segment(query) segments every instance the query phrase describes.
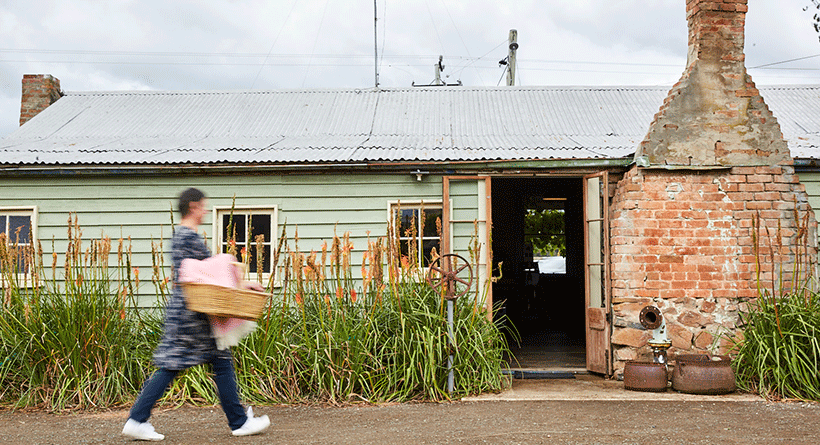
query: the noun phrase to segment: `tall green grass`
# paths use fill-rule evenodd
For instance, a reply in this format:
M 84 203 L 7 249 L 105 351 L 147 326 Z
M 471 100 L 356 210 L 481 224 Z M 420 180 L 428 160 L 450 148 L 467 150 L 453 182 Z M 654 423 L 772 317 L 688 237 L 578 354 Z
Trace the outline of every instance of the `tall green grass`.
M 347 234 L 332 237 L 332 246 L 308 253 L 298 251 L 298 234 L 289 241 L 284 229 L 277 249 L 272 254 L 276 272 L 267 284 L 273 298 L 258 322 L 258 329 L 233 350 L 240 390 L 245 400 L 257 404 L 276 403 L 435 400 L 498 389 L 509 383 L 502 374 L 507 343 L 479 304 L 466 298 L 456 302 L 454 364 L 456 386 L 453 395 L 446 392 L 448 341 L 444 298 L 426 283 L 425 270 L 407 259 L 416 257 L 414 251 L 402 257 L 397 237 L 390 235 L 369 241 L 362 264 L 362 279 L 354 280 L 351 266 L 353 246 Z M 50 410 L 105 408 L 131 402 L 152 370 L 151 355 L 162 333 L 161 311 L 134 310 L 140 272 L 131 265 L 130 241 L 121 239 L 114 254 L 110 239 L 103 237 L 86 243 L 76 217 L 68 222 L 68 246 L 60 265 L 52 242 L 50 277 L 44 277 L 43 248 L 8 243 L 0 234 L 0 266 L 4 296 L 0 321 L 0 404 L 15 407 L 37 406 Z M 199 366 L 188 370 L 176 379 L 162 403 L 218 403 L 209 368 Z M 153 268 L 151 277 L 160 306 L 171 292 L 162 262 L 164 253 L 161 242 L 152 244 Z M 117 264 L 109 266 L 109 257 L 116 255 Z M 481 300 L 476 291 L 471 298 Z
M 743 340 L 736 345 L 734 365 L 738 387 L 747 391 L 758 393 L 769 399 L 791 398 L 820 401 L 820 297 L 815 293 L 800 294 L 789 293 L 777 299 L 759 298 L 747 313 L 742 314 Z
M 137 318 L 135 313 L 125 310 L 126 300 L 132 298 L 134 286 L 126 280 L 113 287 L 108 261 L 111 248 L 110 238 L 93 239 L 84 251 L 81 229 L 74 218 L 68 225 L 68 246 L 62 266 L 63 280 L 57 281 L 58 255 L 52 254 L 52 278 L 43 277 L 42 248 L 9 242 L 0 233 L 0 262 L 4 299 L 0 316 L 0 403 L 18 407 L 38 406 L 50 410 L 61 410 L 69 408 L 100 408 L 121 404 L 133 398 L 147 370 L 147 358 L 159 332 L 159 320 L 156 316 Z M 130 253 L 126 251 L 116 269 L 127 277 L 131 274 L 126 265 L 130 260 Z M 118 250 L 123 253 L 123 239 Z
M 820 295 L 810 289 L 817 251 L 809 246 L 809 219 L 804 216 L 796 235 L 798 245 L 795 251 L 790 280 L 785 279 L 783 260 L 776 264 L 775 252 L 783 252 L 781 231 L 779 226 L 773 241 L 769 236 L 769 260 L 772 266 L 770 289 L 762 283 L 759 266 L 757 275 L 758 289 L 758 298 L 748 305 L 748 311 L 740 314 L 742 336 L 740 340 L 735 340 L 732 352 L 737 385 L 740 389 L 760 394 L 768 399 L 790 398 L 820 401 Z M 759 217 L 752 224 L 756 258 L 761 259 Z

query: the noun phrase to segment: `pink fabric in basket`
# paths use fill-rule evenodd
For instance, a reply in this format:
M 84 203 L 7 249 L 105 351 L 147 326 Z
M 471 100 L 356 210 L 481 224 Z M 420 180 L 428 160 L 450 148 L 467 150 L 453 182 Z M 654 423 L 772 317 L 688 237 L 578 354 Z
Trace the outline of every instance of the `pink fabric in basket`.
M 194 283 L 215 285 L 230 288 L 237 288 L 241 280 L 241 270 L 234 265 L 236 258 L 229 254 L 220 254 L 203 260 L 187 259 L 182 261 L 179 273 L 179 281 L 183 283 Z M 212 330 L 218 349 L 222 350 L 238 344 L 240 340 L 252 332 L 256 327 L 256 323 L 242 319 L 209 315 Z
M 185 259 L 182 261 L 179 273 L 179 282 L 192 283 L 208 284 L 234 288 L 238 286 L 240 279 L 238 268 L 234 265 L 236 258 L 229 254 L 219 254 L 203 260 Z

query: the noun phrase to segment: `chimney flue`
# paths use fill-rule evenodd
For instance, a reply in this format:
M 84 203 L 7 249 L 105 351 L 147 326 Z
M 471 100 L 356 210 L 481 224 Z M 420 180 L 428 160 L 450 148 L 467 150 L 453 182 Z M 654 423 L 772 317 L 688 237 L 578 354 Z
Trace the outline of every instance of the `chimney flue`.
M 25 74 L 22 80 L 22 89 L 20 119 L 21 126 L 55 102 L 63 95 L 60 88 L 60 80 L 48 74 Z
M 649 167 L 701 168 L 749 165 L 772 165 L 791 157 L 778 125 L 746 70 L 744 51 L 744 31 L 747 0 L 686 0 L 686 14 L 689 30 L 687 65 L 679 82 L 672 88 L 651 125 L 648 134 L 636 151 L 636 164 Z

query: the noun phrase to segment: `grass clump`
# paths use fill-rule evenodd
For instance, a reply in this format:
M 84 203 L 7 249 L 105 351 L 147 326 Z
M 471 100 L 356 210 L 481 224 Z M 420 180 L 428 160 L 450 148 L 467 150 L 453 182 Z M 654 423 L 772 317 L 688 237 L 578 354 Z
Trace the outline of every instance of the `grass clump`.
M 776 254 L 784 252 L 779 223 L 775 237 L 767 236 L 769 245 L 768 254 L 772 267 L 770 289 L 766 289 L 761 278 L 761 251 L 759 245 L 760 217 L 752 220 L 754 251 L 757 261 L 758 298 L 749 304 L 746 312 L 740 314 L 741 338 L 734 341 L 732 353 L 737 386 L 742 390 L 757 393 L 771 400 L 789 398 L 820 401 L 820 294 L 810 289 L 817 251 L 809 245 L 809 220 L 806 214 L 796 231 L 797 249 L 792 259 L 793 263 L 790 280 L 784 279 L 783 261 L 779 261 L 779 273 L 775 274 Z M 801 221 L 795 211 L 794 220 Z
M 820 401 L 820 296 L 816 293 L 789 293 L 777 299 L 761 298 L 742 317 L 743 327 L 743 340 L 736 345 L 734 362 L 737 384 L 740 389 L 761 394 L 768 399 L 789 398 Z
M 499 389 L 509 383 L 502 373 L 507 343 L 484 309 L 478 291 L 455 302 L 455 345 L 450 345 L 447 332 L 445 299 L 426 282 L 425 269 L 407 258 L 417 258 L 416 245 L 400 246 L 398 237 L 390 235 L 369 242 L 362 261 L 361 279 L 353 277 L 351 261 L 353 246 L 348 235 L 333 236 L 331 248 L 323 245 L 321 252 L 299 252 L 297 235 L 291 250 L 284 228 L 277 248 L 271 253 L 274 272 L 266 286 L 273 296 L 254 333 L 233 349 L 239 387 L 244 399 L 253 404 L 320 402 L 332 403 L 436 400 Z M 76 216 L 69 218 L 65 260 L 61 265 L 52 241 L 50 277 L 46 277 L 41 245 L 11 243 L 0 233 L 0 284 L 3 290 L 0 329 L 0 405 L 15 407 L 39 407 L 52 411 L 107 408 L 132 402 L 152 370 L 151 357 L 162 332 L 162 312 L 137 310 L 136 294 L 139 287 L 139 269 L 132 267 L 130 241 L 120 240 L 116 250 L 117 264 L 109 266 L 111 239 L 104 237 L 84 243 Z M 209 368 L 197 366 L 179 375 L 161 403 L 218 403 Z M 162 243 L 152 243 L 153 272 L 151 277 L 160 305 L 171 292 L 163 263 Z M 452 348 L 456 386 L 452 395 L 446 391 L 447 360 Z M 242 252 L 243 261 L 260 252 Z
M 92 240 L 87 248 L 83 251 L 82 233 L 75 217 L 74 221 L 69 220 L 69 241 L 63 265 L 63 280 L 58 281 L 56 275 L 58 255 L 52 254 L 52 275 L 50 279 L 43 276 L 42 247 L 8 242 L 0 233 L 0 263 L 4 296 L 0 321 L 0 403 L 18 407 L 38 406 L 53 412 L 73 408 L 104 408 L 124 403 L 132 399 L 147 371 L 146 356 L 158 339 L 159 321 L 156 316 L 139 318 L 136 313 L 125 310 L 126 300 L 133 297 L 133 286 L 124 281 L 113 291 L 108 260 L 112 242 L 107 238 Z M 124 240 L 120 240 L 118 270 L 126 273 L 131 253 L 122 254 Z

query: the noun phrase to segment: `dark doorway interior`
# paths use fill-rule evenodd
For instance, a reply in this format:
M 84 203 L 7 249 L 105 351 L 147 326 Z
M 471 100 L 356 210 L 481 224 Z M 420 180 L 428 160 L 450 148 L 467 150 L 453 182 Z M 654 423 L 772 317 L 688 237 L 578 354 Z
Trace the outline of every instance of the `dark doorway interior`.
M 515 369 L 560 370 L 585 370 L 585 346 L 582 178 L 492 178 L 492 245 L 495 276 L 499 275 L 497 268 L 501 263 L 501 278 L 493 284 L 494 301 L 503 302 L 497 321 L 503 325 L 513 353 L 510 366 Z

